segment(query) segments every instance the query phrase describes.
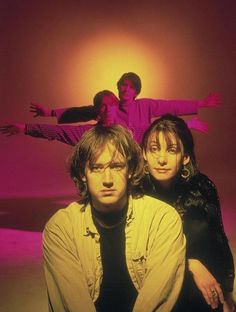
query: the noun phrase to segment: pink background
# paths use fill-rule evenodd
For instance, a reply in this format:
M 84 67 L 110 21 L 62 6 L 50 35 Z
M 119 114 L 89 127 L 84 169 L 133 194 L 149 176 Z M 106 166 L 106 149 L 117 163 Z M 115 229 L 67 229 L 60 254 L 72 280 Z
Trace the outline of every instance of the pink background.
M 209 135 L 196 134 L 196 150 L 200 169 L 211 177 L 217 185 L 222 198 L 234 198 L 235 154 L 235 112 L 236 36 L 235 1 L 146 1 L 142 4 L 135 1 L 119 1 L 112 3 L 108 1 L 1 1 L 1 90 L 0 121 L 54 123 L 55 120 L 48 118 L 33 119 L 28 110 L 30 101 L 38 101 L 50 107 L 76 106 L 91 103 L 94 94 L 101 89 L 109 88 L 116 92 L 115 83 L 123 72 L 131 70 L 135 71 L 142 77 L 143 85 L 142 97 L 167 98 L 201 98 L 213 91 L 221 92 L 223 103 L 221 108 L 200 110 L 200 117 L 211 125 Z M 0 137 L 1 151 L 0 155 L 1 173 L 0 197 L 37 195 L 42 193 L 57 194 L 74 192 L 73 186 L 64 169 L 65 159 L 71 148 L 58 142 L 50 142 L 21 135 L 9 138 Z M 122 36 L 138 43 L 136 52 L 140 53 L 138 46 L 143 46 L 143 68 L 139 65 L 136 53 L 129 56 L 134 62 L 119 70 L 116 64 L 130 52 L 129 41 L 124 39 L 122 47 Z M 104 63 L 104 54 L 111 52 L 106 50 L 106 45 L 113 45 L 118 53 Z M 116 37 L 111 35 L 119 33 L 119 46 L 116 46 Z M 91 68 L 91 62 L 97 62 L 96 69 Z M 98 65 L 102 61 L 102 66 L 98 69 Z M 98 49 L 94 43 L 99 42 Z

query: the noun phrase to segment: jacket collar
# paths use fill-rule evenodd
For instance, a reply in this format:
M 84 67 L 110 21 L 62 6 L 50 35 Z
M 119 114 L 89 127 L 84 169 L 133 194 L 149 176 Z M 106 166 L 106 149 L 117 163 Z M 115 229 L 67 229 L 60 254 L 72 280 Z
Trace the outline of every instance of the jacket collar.
M 84 236 L 90 236 L 88 235 L 94 236 L 99 235 L 96 227 L 93 221 L 91 209 L 91 205 L 89 204 L 88 204 L 81 213 L 84 213 Z M 128 199 L 128 208 L 126 222 L 127 225 L 130 224 L 135 217 L 135 212 L 133 208 L 133 199 L 131 195 L 130 195 Z

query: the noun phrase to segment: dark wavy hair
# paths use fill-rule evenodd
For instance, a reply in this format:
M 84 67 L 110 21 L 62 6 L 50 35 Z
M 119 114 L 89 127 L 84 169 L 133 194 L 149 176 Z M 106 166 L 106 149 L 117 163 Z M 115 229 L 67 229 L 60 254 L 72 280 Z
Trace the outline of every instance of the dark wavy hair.
M 127 72 L 129 73 L 124 73 L 118 81 L 117 84 L 118 91 L 120 87 L 124 82 L 126 80 L 127 80 L 131 81 L 138 95 L 141 91 L 141 86 L 142 88 L 141 81 L 140 77 L 136 74 L 132 72 Z
M 123 156 L 127 162 L 129 178 L 128 183 L 128 193 L 136 197 L 142 196 L 142 190 L 141 192 L 140 182 L 143 176 L 143 161 L 141 148 L 133 139 L 131 132 L 119 125 L 112 125 L 108 127 L 104 127 L 101 125 L 96 125 L 96 126 L 84 133 L 84 134 L 78 144 L 76 145 L 73 153 L 69 160 L 69 168 L 70 174 L 76 185 L 79 190 L 80 196 L 79 203 L 86 205 L 89 201 L 90 198 L 86 183 L 84 182 L 85 170 L 86 165 L 92 166 L 103 150 L 107 143 L 111 143 L 115 148 L 115 152 L 119 152 Z
M 192 134 L 186 123 L 182 118 L 170 114 L 166 114 L 161 117 L 155 120 L 151 125 L 146 131 L 143 136 L 142 145 L 144 151 L 147 151 L 148 144 L 148 140 L 151 134 L 155 133 L 157 136 L 157 142 L 158 138 L 159 131 L 163 133 L 167 142 L 167 143 L 171 142 L 170 134 L 174 135 L 176 139 L 178 148 L 183 147 L 183 154 L 190 157 L 189 163 L 185 167 L 190 171 L 190 178 L 198 172 L 195 154 L 194 149 L 194 142 Z

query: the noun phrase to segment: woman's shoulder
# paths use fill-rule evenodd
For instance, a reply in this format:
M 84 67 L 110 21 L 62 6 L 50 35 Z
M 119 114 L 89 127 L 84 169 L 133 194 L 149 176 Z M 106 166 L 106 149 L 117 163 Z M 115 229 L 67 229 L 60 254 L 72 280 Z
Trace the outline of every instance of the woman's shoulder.
M 201 172 L 199 172 L 197 173 L 190 178 L 190 181 L 193 182 L 197 183 L 202 182 L 208 182 L 208 181 L 212 183 L 213 183 L 209 177 Z
M 204 174 L 199 172 L 200 173 L 198 173 L 189 179 L 188 184 L 189 188 L 197 189 L 200 191 L 204 191 L 208 192 L 212 191 L 213 192 L 217 192 L 217 191 L 216 187 L 214 183 L 208 176 Z
M 205 207 L 206 203 L 208 205 L 219 206 L 219 199 L 217 189 L 215 185 L 211 179 L 209 177 L 202 173 L 198 173 L 190 179 L 187 183 L 188 186 L 186 188 L 185 194 L 187 198 L 193 198 L 198 199 Z

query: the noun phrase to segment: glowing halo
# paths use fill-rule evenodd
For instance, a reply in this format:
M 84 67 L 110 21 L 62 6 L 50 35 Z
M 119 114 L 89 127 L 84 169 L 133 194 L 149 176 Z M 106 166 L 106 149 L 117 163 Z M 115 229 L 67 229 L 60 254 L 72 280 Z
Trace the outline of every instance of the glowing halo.
M 136 73 L 141 77 L 142 83 L 142 97 L 156 97 L 162 91 L 165 79 L 163 67 L 160 58 L 152 48 L 139 39 L 127 34 L 116 32 L 110 32 L 108 33 L 100 33 L 85 39 L 83 43 L 76 47 L 69 61 L 68 84 L 67 88 L 69 95 L 73 100 L 77 99 L 83 104 L 90 103 L 95 93 L 101 90 L 108 89 L 117 94 L 117 90 L 116 85 L 117 81 L 123 73 L 132 71 Z

